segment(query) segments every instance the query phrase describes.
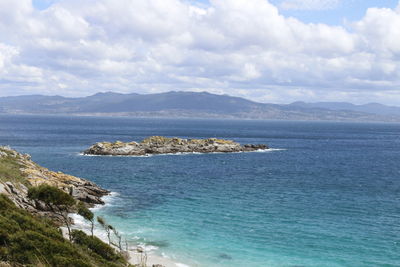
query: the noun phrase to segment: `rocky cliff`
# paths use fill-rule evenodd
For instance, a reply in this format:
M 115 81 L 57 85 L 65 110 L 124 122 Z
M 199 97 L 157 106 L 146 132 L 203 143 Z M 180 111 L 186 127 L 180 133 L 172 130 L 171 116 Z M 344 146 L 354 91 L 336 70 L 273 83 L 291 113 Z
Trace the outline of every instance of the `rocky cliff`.
M 170 138 L 159 136 L 154 136 L 143 140 L 139 143 L 135 142 L 130 142 L 126 143 L 118 141 L 114 143 L 106 142 L 100 142 L 93 145 L 82 153 L 88 155 L 101 155 L 124 156 L 138 156 L 156 154 L 192 153 L 213 153 L 218 152 L 222 153 L 243 152 L 249 152 L 259 150 L 268 149 L 267 145 L 259 144 L 242 145 L 233 141 L 213 138 L 205 139 L 192 139 Z
M 76 177 L 59 172 L 54 172 L 40 166 L 32 161 L 29 155 L 19 153 L 8 147 L 0 147 L 0 194 L 4 194 L 16 204 L 17 206 L 35 214 L 45 215 L 54 219 L 57 221 L 57 216 L 50 211 L 47 206 L 39 201 L 33 201 L 27 198 L 27 194 L 29 186 L 37 186 L 41 184 L 46 184 L 57 187 L 70 194 L 76 199 L 81 201 L 87 204 L 87 206 L 92 206 L 96 204 L 104 204 L 101 198 L 110 192 L 101 188 L 92 182 Z

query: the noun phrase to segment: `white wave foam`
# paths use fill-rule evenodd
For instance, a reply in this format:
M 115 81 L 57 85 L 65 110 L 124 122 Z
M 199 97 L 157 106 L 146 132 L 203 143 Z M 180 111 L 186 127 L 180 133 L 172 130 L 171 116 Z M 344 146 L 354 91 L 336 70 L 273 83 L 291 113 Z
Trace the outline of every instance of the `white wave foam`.
M 159 154 L 155 154 L 150 156 L 170 156 L 191 155 L 191 154 L 198 155 L 217 154 L 233 154 L 244 153 L 265 152 L 284 151 L 288 149 L 272 148 L 268 148 L 270 149 L 260 149 L 253 151 L 248 151 L 230 152 L 179 152 L 175 153 Z
M 247 153 L 251 153 L 258 152 L 258 153 L 262 152 L 266 152 L 283 151 L 287 149 L 272 148 L 268 148 L 270 149 L 260 149 L 253 151 L 248 151 L 230 152 L 179 152 L 175 153 L 159 154 L 154 154 L 149 156 L 173 156 L 190 155 L 195 154 L 193 155 L 198 155 L 217 154 L 230 154 Z
M 113 206 L 113 202 L 118 198 L 119 194 L 118 192 L 112 192 L 108 195 L 104 196 L 101 198 L 104 202 L 106 204 L 97 204 L 92 208 L 90 209 L 93 211 L 97 211 L 105 207 Z
M 175 266 L 180 267 L 190 267 L 190 265 L 185 264 L 178 262 L 175 261 L 175 257 L 171 257 L 166 254 L 163 251 L 161 254 L 161 257 L 166 259 L 173 260 L 175 265 Z
M 267 149 L 261 149 L 254 151 L 251 152 L 256 152 L 261 153 L 268 152 L 281 151 L 285 151 L 288 149 L 276 148 L 271 148 Z
M 185 264 L 175 261 L 174 257 L 172 258 L 162 252 L 160 258 L 155 251 L 159 250 L 158 246 L 151 245 L 147 245 L 146 242 L 147 241 L 139 243 L 132 241 L 136 239 L 141 239 L 136 236 L 131 238 L 130 244 L 129 251 L 134 254 L 131 255 L 136 255 L 138 248 L 140 248 L 145 251 L 148 255 L 150 260 L 154 258 L 155 263 L 163 263 L 164 259 L 169 261 L 164 263 L 167 266 L 190 267 L 190 265 Z M 77 214 L 73 213 L 68 215 L 74 220 L 74 225 L 72 225 L 72 229 L 82 230 L 84 232 L 89 235 L 91 234 L 91 224 L 87 221 L 81 216 Z M 106 231 L 96 224 L 94 230 L 94 235 L 104 242 L 108 244 L 108 239 Z M 122 234 L 124 232 L 119 232 Z
M 75 213 L 72 213 L 68 215 L 73 219 L 74 223 L 71 227 L 73 229 L 80 230 L 84 232 L 89 235 L 91 234 L 91 224 L 81 216 L 80 215 Z M 96 236 L 103 241 L 103 242 L 108 243 L 108 241 L 107 232 L 98 225 L 98 223 L 95 223 L 94 231 L 93 232 L 95 236 Z M 122 231 L 121 234 L 123 234 Z
M 191 266 L 181 263 L 177 262 L 169 257 L 163 253 L 161 253 L 162 257 L 157 257 L 156 251 L 158 251 L 159 247 L 154 245 L 150 245 L 146 244 L 146 241 L 142 242 L 138 242 L 139 239 L 141 239 L 138 235 L 130 238 L 127 243 L 130 243 L 129 251 L 132 253 L 137 253 L 137 249 L 140 247 L 149 255 L 149 259 L 154 256 L 153 262 L 154 260 L 156 264 L 160 260 L 163 264 L 163 258 L 172 262 L 166 262 L 165 265 L 168 266 L 189 267 Z M 75 213 L 72 213 L 68 215 L 73 219 L 74 223 L 71 228 L 82 231 L 89 235 L 91 234 L 91 223 L 86 220 L 81 216 Z M 98 225 L 98 223 L 95 223 L 94 231 L 94 235 L 107 244 L 108 242 L 107 232 Z M 112 202 L 120 195 L 116 192 L 112 192 L 110 195 L 103 197 L 103 201 L 105 201 L 105 205 L 97 205 L 99 206 L 91 209 L 92 210 L 99 209 L 106 205 L 112 205 Z M 120 234 L 124 235 L 124 232 L 120 232 Z M 137 240 L 136 242 L 133 240 Z M 66 232 L 66 230 L 63 231 Z
M 161 253 L 162 257 L 170 259 L 170 257 L 163 252 Z
M 94 155 L 90 154 L 78 153 L 79 156 L 90 157 L 135 157 L 133 158 L 140 157 L 150 157 L 154 156 L 153 154 L 137 155 Z
M 144 249 L 145 252 L 151 252 L 155 251 L 159 249 L 159 247 L 152 245 L 146 245 L 145 243 L 141 243 L 139 244 L 135 247 L 139 247 L 143 249 Z
M 218 154 L 227 154 L 244 153 L 265 152 L 284 151 L 288 149 L 273 148 L 269 148 L 267 149 L 260 149 L 253 151 L 249 151 L 229 152 L 180 152 L 174 153 L 156 154 L 136 155 L 89 155 L 81 153 L 77 155 L 88 157 L 131 157 L 135 158 L 139 157 L 143 157 L 164 156 L 169 156 L 190 155 L 192 154 L 197 155 Z
M 81 216 L 75 213 L 70 214 L 68 215 L 73 219 L 74 223 L 74 228 L 80 229 L 81 230 L 85 230 L 90 229 L 90 226 L 88 222 Z

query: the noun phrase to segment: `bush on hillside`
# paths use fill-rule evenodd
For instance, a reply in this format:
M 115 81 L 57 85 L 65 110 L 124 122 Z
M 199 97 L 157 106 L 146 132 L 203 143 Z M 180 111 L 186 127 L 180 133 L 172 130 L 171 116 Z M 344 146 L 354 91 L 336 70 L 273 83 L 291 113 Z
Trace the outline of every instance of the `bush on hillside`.
M 97 267 L 108 266 L 112 267 L 127 266 L 126 262 L 115 250 L 99 240 L 86 235 L 83 232 L 78 234 L 77 244 L 72 243 L 65 239 L 57 228 L 51 223 L 43 219 L 36 217 L 24 210 L 18 208 L 4 195 L 0 194 L 0 262 L 8 262 L 15 266 L 37 266 L 60 267 Z

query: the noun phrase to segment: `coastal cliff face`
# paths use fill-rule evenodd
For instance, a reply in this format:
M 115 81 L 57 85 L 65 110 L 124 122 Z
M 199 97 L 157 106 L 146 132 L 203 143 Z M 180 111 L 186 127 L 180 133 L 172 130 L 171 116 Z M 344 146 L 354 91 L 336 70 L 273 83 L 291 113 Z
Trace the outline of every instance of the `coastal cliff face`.
M 159 136 L 154 136 L 143 140 L 139 143 L 135 142 L 130 142 L 126 143 L 118 141 L 114 143 L 106 142 L 100 142 L 93 145 L 82 153 L 86 155 L 101 155 L 124 156 L 139 156 L 155 154 L 193 153 L 213 153 L 218 152 L 222 153 L 243 152 L 249 152 L 258 150 L 269 149 L 266 145 L 261 144 L 255 145 L 242 145 L 233 141 L 213 138 L 205 139 L 192 139 L 170 138 Z
M 49 209 L 43 202 L 30 200 L 27 196 L 29 187 L 43 184 L 47 184 L 58 188 L 73 196 L 77 200 L 84 202 L 89 207 L 98 204 L 105 204 L 100 198 L 110 193 L 108 191 L 87 180 L 69 175 L 59 172 L 54 172 L 40 166 L 32 161 L 29 155 L 22 154 L 7 147 L 0 147 L 0 194 L 5 194 L 16 206 L 32 213 L 47 216 L 57 221 L 57 216 L 49 210 Z

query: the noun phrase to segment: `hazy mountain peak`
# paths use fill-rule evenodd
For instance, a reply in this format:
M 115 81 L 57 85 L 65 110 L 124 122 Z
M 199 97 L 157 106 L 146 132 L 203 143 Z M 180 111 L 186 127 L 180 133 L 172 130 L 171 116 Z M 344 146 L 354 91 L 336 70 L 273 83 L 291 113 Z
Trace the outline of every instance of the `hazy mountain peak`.
M 0 98 L 0 113 L 60 114 L 105 115 L 183 117 L 224 118 L 267 119 L 302 120 L 353 120 L 363 121 L 367 120 L 382 121 L 400 121 L 400 108 L 387 106 L 376 103 L 371 103 L 364 105 L 356 105 L 344 102 L 326 102 L 308 103 L 300 101 L 285 105 L 258 103 L 244 98 L 225 95 L 220 95 L 204 92 L 173 91 L 154 94 L 123 94 L 109 91 L 95 94 L 91 96 L 78 98 L 66 98 L 58 96 L 47 96 L 37 95 L 33 96 L 7 97 Z
M 119 95 L 124 95 L 124 94 L 112 92 L 113 91 L 108 91 L 104 92 L 99 92 L 93 95 L 87 97 L 105 97 Z

